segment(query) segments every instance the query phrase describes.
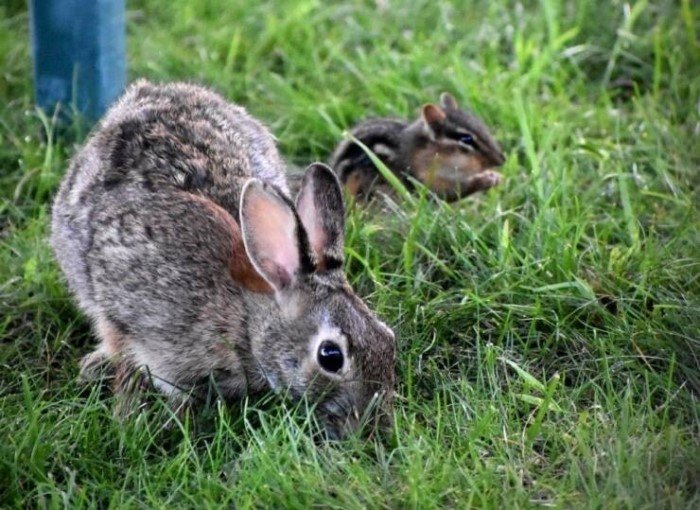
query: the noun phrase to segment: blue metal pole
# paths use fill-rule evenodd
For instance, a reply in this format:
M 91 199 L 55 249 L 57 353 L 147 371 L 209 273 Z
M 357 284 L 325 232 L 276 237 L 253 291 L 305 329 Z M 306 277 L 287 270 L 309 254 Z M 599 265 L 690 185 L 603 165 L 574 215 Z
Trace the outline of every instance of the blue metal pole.
M 30 0 L 30 20 L 34 62 L 35 91 L 37 104 L 51 115 L 59 102 L 64 112 L 73 113 L 75 109 L 89 120 L 97 120 L 122 91 L 126 82 L 125 31 L 125 0 Z

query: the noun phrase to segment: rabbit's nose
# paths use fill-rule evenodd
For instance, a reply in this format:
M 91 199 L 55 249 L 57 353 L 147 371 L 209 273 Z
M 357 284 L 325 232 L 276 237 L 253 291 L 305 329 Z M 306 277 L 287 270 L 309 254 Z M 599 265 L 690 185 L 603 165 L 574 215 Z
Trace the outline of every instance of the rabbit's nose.
M 327 416 L 325 422 L 325 429 L 326 437 L 330 440 L 341 440 L 355 433 L 359 427 L 359 420 L 355 419 L 352 413 L 343 418 L 338 416 Z
M 353 411 L 350 415 L 348 415 L 343 424 L 343 435 L 348 436 L 357 432 L 360 430 L 361 423 L 360 419 L 359 414 L 354 408 Z

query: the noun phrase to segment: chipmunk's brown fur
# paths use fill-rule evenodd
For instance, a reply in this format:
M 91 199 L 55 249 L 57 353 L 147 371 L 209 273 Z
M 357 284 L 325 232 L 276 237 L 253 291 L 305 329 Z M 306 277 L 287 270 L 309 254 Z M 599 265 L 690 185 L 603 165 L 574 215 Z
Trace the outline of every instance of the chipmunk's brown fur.
M 364 121 L 351 130 L 352 135 L 367 146 L 381 159 L 383 163 L 410 187 L 410 176 L 423 183 L 440 197 L 449 201 L 456 200 L 475 192 L 489 189 L 500 182 L 501 174 L 493 170 L 505 163 L 505 157 L 499 145 L 479 118 L 459 107 L 455 99 L 449 93 L 443 93 L 440 98 L 440 105 L 429 104 L 422 106 L 420 118 L 411 123 L 400 119 L 384 118 Z M 348 193 L 360 199 L 368 199 L 374 190 L 386 184 L 377 169 L 361 148 L 350 139 L 340 143 L 332 155 L 330 163 Z

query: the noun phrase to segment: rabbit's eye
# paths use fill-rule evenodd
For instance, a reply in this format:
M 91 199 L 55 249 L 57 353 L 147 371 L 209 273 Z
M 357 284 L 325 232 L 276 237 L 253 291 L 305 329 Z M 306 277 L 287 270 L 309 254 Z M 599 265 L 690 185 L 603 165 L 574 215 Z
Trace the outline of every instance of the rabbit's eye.
M 329 340 L 325 340 L 320 345 L 318 350 L 317 359 L 320 366 L 325 370 L 329 372 L 336 373 L 341 370 L 344 360 L 342 350 L 338 344 Z

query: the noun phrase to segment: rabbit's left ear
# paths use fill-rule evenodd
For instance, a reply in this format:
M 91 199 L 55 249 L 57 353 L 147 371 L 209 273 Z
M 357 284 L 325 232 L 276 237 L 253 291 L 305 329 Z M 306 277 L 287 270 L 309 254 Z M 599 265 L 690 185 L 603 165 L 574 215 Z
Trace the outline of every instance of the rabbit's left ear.
M 307 254 L 305 238 L 299 234 L 297 220 L 292 204 L 274 189 L 255 179 L 251 179 L 245 185 L 242 192 L 240 210 L 241 229 L 247 255 L 258 272 L 272 287 L 277 293 L 295 284 L 300 273 L 311 270 L 311 262 Z
M 308 167 L 296 200 L 296 209 L 300 220 L 306 232 L 310 248 L 313 254 L 317 271 L 325 271 L 341 268 L 344 260 L 344 233 L 345 213 L 341 188 L 335 173 L 326 165 L 319 163 L 314 163 Z
M 183 192 L 183 196 L 205 210 L 226 233 L 232 246 L 229 261 L 229 271 L 231 276 L 236 283 L 247 290 L 257 293 L 272 293 L 273 289 L 252 263 L 247 254 L 241 228 L 231 215 L 216 203 L 202 196 Z

